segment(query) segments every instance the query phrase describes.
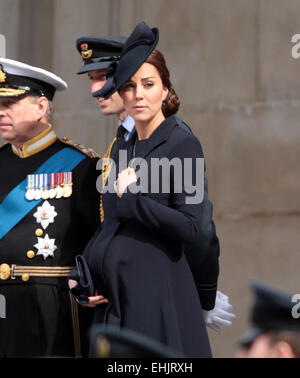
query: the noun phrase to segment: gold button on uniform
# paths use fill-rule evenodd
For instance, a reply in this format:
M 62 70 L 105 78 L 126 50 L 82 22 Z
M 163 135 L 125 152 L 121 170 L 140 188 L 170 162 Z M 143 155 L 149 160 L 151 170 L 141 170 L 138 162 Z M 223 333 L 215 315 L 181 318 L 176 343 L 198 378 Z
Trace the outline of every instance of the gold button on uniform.
M 29 274 L 22 274 L 21 279 L 22 277 L 22 280 L 26 282 L 26 280 L 27 282 L 30 278 Z
M 37 236 L 39 237 L 43 235 L 43 230 L 39 228 L 35 230 L 36 237 Z
M 4 263 L 0 265 L 0 279 L 3 280 L 7 280 L 10 276 L 10 266 L 7 264 Z
M 31 250 L 30 249 L 27 253 L 27 257 L 30 259 L 34 258 L 35 256 L 35 252 Z

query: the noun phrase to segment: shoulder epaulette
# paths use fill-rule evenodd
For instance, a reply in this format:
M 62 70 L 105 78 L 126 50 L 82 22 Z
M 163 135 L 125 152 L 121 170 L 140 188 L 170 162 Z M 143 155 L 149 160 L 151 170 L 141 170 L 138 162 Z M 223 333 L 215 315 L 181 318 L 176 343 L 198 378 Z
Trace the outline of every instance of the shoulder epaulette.
M 94 151 L 93 149 L 85 147 L 85 146 L 81 144 L 77 144 L 65 137 L 61 138 L 60 137 L 60 141 L 70 146 L 75 148 L 86 155 L 92 158 L 101 158 L 101 155 Z

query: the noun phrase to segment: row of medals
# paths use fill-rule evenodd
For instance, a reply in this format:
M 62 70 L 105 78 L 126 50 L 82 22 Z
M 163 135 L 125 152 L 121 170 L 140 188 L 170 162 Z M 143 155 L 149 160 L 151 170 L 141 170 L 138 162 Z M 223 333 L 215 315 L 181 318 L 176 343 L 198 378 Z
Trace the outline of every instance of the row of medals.
M 66 198 L 70 197 L 72 194 L 72 184 L 60 184 L 62 185 L 58 185 L 53 188 L 49 189 L 35 189 L 31 188 L 27 189 L 26 194 L 25 192 L 25 197 L 27 200 L 52 199 L 58 199 L 63 197 Z

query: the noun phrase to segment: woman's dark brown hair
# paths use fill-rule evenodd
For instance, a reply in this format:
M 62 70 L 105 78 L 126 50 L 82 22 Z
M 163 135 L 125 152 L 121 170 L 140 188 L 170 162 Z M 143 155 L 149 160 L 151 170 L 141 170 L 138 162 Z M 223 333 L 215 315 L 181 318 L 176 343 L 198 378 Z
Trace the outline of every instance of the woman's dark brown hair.
M 180 100 L 174 89 L 171 84 L 169 71 L 166 65 L 165 59 L 161 52 L 155 49 L 152 52 L 145 62 L 153 65 L 157 70 L 159 74 L 162 81 L 164 87 L 168 88 L 168 94 L 165 100 L 162 105 L 162 111 L 165 117 L 175 114 L 178 110 L 180 105 Z

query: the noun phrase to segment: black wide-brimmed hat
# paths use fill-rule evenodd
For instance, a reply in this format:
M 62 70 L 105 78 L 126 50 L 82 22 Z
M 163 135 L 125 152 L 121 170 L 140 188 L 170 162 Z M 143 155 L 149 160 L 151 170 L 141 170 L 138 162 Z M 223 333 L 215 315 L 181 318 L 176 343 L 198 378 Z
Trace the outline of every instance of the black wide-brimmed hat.
M 77 39 L 76 43 L 76 47 L 81 56 L 83 60 L 83 64 L 80 68 L 77 74 L 81 74 L 86 73 L 90 71 L 96 70 L 107 69 L 110 64 L 114 62 L 119 61 L 123 48 L 127 39 L 126 37 L 118 36 L 82 36 Z
M 262 333 L 274 331 L 284 331 L 299 332 L 300 336 L 300 319 L 295 318 L 293 315 L 292 309 L 295 304 L 292 300 L 293 295 L 287 292 L 257 280 L 252 280 L 251 287 L 254 294 L 254 302 L 251 310 L 250 319 L 252 326 L 242 338 L 239 342 L 241 346 L 248 346 Z
M 107 71 L 107 82 L 100 90 L 93 93 L 93 97 L 102 97 L 107 98 L 122 87 L 138 70 L 147 59 L 158 43 L 159 37 L 159 30 L 155 28 L 150 29 L 148 25 L 144 22 L 140 22 L 135 28 L 127 40 L 122 52 L 119 63 L 115 63 L 111 64 Z

